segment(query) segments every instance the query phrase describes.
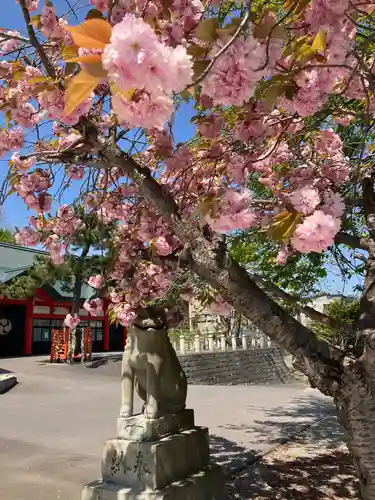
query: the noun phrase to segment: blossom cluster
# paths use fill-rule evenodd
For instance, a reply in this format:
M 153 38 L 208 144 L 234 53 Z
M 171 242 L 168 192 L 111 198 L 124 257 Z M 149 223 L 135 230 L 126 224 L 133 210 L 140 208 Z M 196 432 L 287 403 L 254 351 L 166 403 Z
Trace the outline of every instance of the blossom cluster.
M 103 66 L 107 71 L 112 82 L 118 87 L 119 91 L 113 96 L 113 106 L 119 120 L 123 125 L 142 126 L 146 128 L 161 127 L 170 117 L 172 113 L 172 92 L 179 92 L 192 82 L 192 62 L 185 49 L 182 45 L 178 45 L 174 48 L 160 41 L 155 32 L 144 20 L 130 13 L 126 13 L 121 22 L 113 27 L 110 43 L 105 47 L 102 58 Z
M 126 326 L 133 321 L 138 307 L 168 294 L 177 274 L 173 257 L 183 247 L 167 218 L 150 205 L 137 187 L 138 178 L 149 168 L 154 178 L 173 199 L 184 223 L 222 234 L 245 230 L 275 232 L 280 216 L 292 221 L 281 239 L 275 264 L 284 265 L 293 253 L 323 252 L 332 244 L 341 227 L 345 206 L 341 193 L 349 179 L 350 166 L 338 130 L 355 122 L 357 113 L 339 106 L 333 111 L 329 129 L 326 122 L 318 130 L 305 129 L 306 119 L 318 112 L 325 113 L 332 97 L 356 102 L 372 116 L 375 112 L 375 103 L 366 69 L 373 75 L 373 58 L 364 59 L 362 68 L 355 56 L 359 23 L 354 22 L 358 13 L 372 13 L 373 4 L 357 0 L 314 0 L 301 7 L 299 17 L 286 16 L 281 24 L 271 12 L 263 13 L 232 40 L 233 32 L 218 13 L 220 1 L 203 3 L 199 0 L 174 0 L 170 2 L 139 0 L 91 0 L 91 4 L 107 17 L 111 4 L 111 15 L 106 25 L 109 35 L 103 48 L 76 47 L 64 18 L 58 16 L 51 3 L 26 0 L 25 4 L 30 12 L 40 9 L 38 37 L 53 70 L 29 61 L 11 60 L 12 51 L 22 51 L 23 37 L 16 31 L 4 32 L 0 44 L 0 107 L 6 114 L 8 128 L 0 130 L 0 156 L 12 154 L 10 165 L 14 191 L 37 216 L 30 218 L 30 226 L 19 230 L 15 241 L 27 245 L 44 244 L 56 265 L 65 262 L 71 240 L 84 228 L 84 216 L 94 214 L 101 223 L 114 225 L 111 241 L 105 242 L 114 254 L 109 268 L 89 278 L 89 284 L 102 293 L 108 289 L 111 308 L 120 322 Z M 82 57 L 81 72 L 98 71 L 101 79 L 70 114 L 66 112 L 67 95 L 72 75 L 70 66 L 62 67 L 62 61 L 69 52 Z M 57 181 L 44 166 L 49 151 L 62 159 L 65 186 L 82 187 L 80 213 L 72 205 L 62 204 L 54 217 L 49 214 L 52 208 L 51 184 Z M 188 89 L 196 105 L 196 133 L 190 142 L 176 144 L 175 129 L 168 122 Z M 102 149 L 115 138 L 131 144 L 127 152 L 141 167 L 131 181 L 124 170 L 115 165 L 103 165 Z M 29 133 L 51 121 L 53 138 L 38 141 L 31 154 L 21 155 Z M 85 301 L 84 308 L 91 314 L 102 314 L 104 305 L 101 297 Z M 211 305 L 211 310 L 221 314 L 228 313 L 228 303 L 219 295 Z M 67 315 L 66 325 L 74 329 L 79 323 L 78 316 Z M 255 185 L 263 194 L 259 200 L 249 187 Z M 215 26 L 211 33 L 202 32 L 202 26 Z M 101 62 L 90 68 L 89 59 Z M 207 70 L 199 73 L 199 64 Z

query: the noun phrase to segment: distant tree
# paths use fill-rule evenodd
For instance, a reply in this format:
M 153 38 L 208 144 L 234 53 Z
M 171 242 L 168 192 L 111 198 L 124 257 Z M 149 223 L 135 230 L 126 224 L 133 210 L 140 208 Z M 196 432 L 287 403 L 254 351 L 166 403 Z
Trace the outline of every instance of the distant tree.
M 327 305 L 325 313 L 342 324 L 353 326 L 359 317 L 360 307 L 360 301 L 356 298 L 343 298 L 333 300 Z M 352 336 L 348 335 L 346 331 L 342 329 L 335 329 L 321 323 L 313 322 L 311 326 L 318 337 L 328 341 L 342 349 L 347 350 L 354 350 L 354 341 Z
M 82 304 L 82 286 L 89 281 L 90 276 L 101 274 L 111 256 L 111 252 L 106 252 L 101 245 L 99 251 L 99 244 L 103 237 L 110 239 L 109 234 L 115 225 L 101 222 L 93 213 L 85 214 L 79 207 L 75 209 L 75 214 L 79 215 L 81 223 L 71 237 L 69 251 L 66 255 L 63 263 L 54 263 L 49 256 L 40 256 L 36 257 L 34 264 L 24 275 L 17 277 L 9 282 L 0 285 L 0 295 L 16 298 L 26 298 L 34 295 L 37 289 L 46 284 L 54 285 L 57 281 L 61 282 L 63 290 L 72 294 L 72 303 L 71 316 L 79 315 L 79 310 Z M 68 352 L 68 360 L 72 360 L 72 355 L 77 347 L 75 329 L 74 327 Z M 92 296 L 98 296 L 99 291 Z
M 15 243 L 15 240 L 13 235 L 9 230 L 2 228 L 0 228 L 0 242 L 5 243 Z

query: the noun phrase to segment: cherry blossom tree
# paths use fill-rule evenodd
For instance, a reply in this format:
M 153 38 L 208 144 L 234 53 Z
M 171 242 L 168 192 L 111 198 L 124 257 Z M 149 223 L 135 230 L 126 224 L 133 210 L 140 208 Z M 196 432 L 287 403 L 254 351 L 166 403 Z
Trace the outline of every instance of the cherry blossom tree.
M 189 275 L 212 288 L 214 310 L 223 312 L 232 306 L 295 356 L 300 369 L 306 373 L 312 386 L 333 397 L 358 471 L 363 499 L 375 498 L 375 401 L 372 394 L 375 382 L 375 209 L 373 155 L 375 95 L 374 51 L 375 25 L 373 0 L 302 0 L 238 2 L 214 0 L 92 0 L 92 9 L 79 0 L 65 12 L 58 12 L 49 0 L 18 0 L 20 14 L 26 23 L 22 34 L 5 26 L 0 33 L 0 104 L 5 126 L 0 132 L 0 153 L 9 159 L 9 169 L 2 193 L 20 196 L 33 213 L 29 225 L 17 232 L 17 242 L 29 245 L 44 244 L 55 263 L 63 262 L 71 235 L 86 225 L 76 206 L 95 213 L 104 224 L 115 224 L 115 230 L 102 243 L 111 257 L 100 286 L 106 289 L 111 301 L 111 315 L 126 326 L 135 321 L 139 310 L 155 303 L 167 309 L 170 320 L 174 312 L 167 300 L 177 289 L 186 299 L 199 293 L 199 287 L 190 285 Z M 278 245 L 274 266 L 284 266 L 299 254 L 316 255 L 343 248 L 347 264 L 363 270 L 365 279 L 358 322 L 354 326 L 342 325 L 355 340 L 355 349 L 351 354 L 321 339 L 295 319 L 276 299 L 286 291 L 248 271 L 227 250 L 227 238 L 242 230 L 265 235 Z M 176 120 L 184 119 L 183 107 L 195 108 L 196 135 L 184 143 L 177 143 L 174 132 Z M 337 327 L 337 321 L 320 313 L 318 321 Z M 86 307 L 97 308 L 97 302 Z

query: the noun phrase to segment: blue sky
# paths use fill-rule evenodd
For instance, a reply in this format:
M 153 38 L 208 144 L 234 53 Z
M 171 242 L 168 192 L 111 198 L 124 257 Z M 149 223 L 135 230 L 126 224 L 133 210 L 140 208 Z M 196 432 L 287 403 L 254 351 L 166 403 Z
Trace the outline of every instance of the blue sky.
M 6 202 L 0 217 L 0 226 L 5 227 L 11 230 L 16 226 L 23 226 L 27 224 L 27 216 L 32 215 L 27 209 L 23 201 L 13 194 Z M 24 27 L 24 23 L 19 6 L 15 0 L 0 0 L 1 4 L 1 14 L 0 27 L 6 29 L 18 30 L 22 34 L 27 35 Z M 181 142 L 191 137 L 194 133 L 194 125 L 190 123 L 190 119 L 195 113 L 190 104 L 183 104 L 176 117 L 174 127 L 174 133 L 177 142 Z M 362 282 L 356 277 L 346 282 L 344 282 L 340 276 L 336 275 L 337 271 L 333 268 L 328 268 L 329 272 L 328 278 L 322 282 L 321 288 L 324 292 L 351 294 L 354 287 Z M 54 4 L 58 13 L 67 12 L 69 3 L 65 0 L 54 0 Z M 0 183 L 4 179 L 8 166 L 8 158 L 4 157 L 0 159 Z M 76 188 L 71 190 L 64 201 L 69 202 L 73 201 L 78 186 L 76 183 Z M 70 4 L 80 4 L 85 10 L 85 6 L 90 2 L 82 0 L 69 0 Z M 71 18 L 68 20 L 73 24 L 77 23 L 77 19 Z M 28 138 L 29 142 L 34 139 L 32 133 Z M 41 5 L 45 0 L 40 0 Z

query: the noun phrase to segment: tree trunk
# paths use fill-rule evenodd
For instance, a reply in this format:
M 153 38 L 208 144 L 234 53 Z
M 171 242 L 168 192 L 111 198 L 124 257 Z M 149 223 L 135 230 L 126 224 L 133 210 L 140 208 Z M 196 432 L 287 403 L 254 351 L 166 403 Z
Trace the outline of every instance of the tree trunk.
M 75 275 L 75 281 L 73 295 L 73 301 L 71 313 L 73 317 L 75 314 L 79 315 L 80 303 L 81 303 L 82 281 L 82 275 L 84 266 L 84 262 L 89 252 L 90 244 L 86 244 L 83 248 L 77 267 Z M 76 328 L 70 332 L 68 350 L 67 357 L 67 361 L 71 364 L 76 353 L 77 341 Z
M 139 165 L 132 159 L 118 149 L 107 149 L 103 157 L 107 164 L 118 166 L 124 174 L 134 179 L 142 195 L 153 203 L 172 225 L 174 231 L 184 246 L 184 250 L 180 254 L 179 264 L 190 269 L 219 292 L 224 299 L 273 340 L 283 347 L 296 357 L 300 369 L 308 376 L 310 384 L 318 389 L 323 393 L 334 397 L 339 413 L 340 421 L 346 432 L 348 446 L 353 456 L 361 486 L 361 496 L 363 500 L 375 500 L 375 397 L 375 333 L 371 336 L 371 331 L 375 332 L 375 202 L 373 189 L 374 183 L 372 178 L 363 184 L 364 198 L 369 200 L 365 209 L 367 224 L 373 245 L 369 250 L 369 259 L 367 264 L 365 290 L 362 301 L 360 322 L 358 328 L 361 332 L 364 351 L 360 358 L 346 357 L 342 350 L 317 337 L 310 329 L 300 323 L 281 307 L 228 255 L 224 246 L 214 238 L 207 238 L 197 227 L 181 218 L 177 205 L 168 191 L 155 180 L 148 169 Z
M 371 380 L 369 381 L 367 376 L 363 368 L 363 360 L 350 358 L 346 358 L 344 365 L 344 373 L 342 381 L 342 385 L 335 400 L 338 411 L 339 420 L 346 434 L 346 442 L 353 459 L 360 485 L 360 493 L 363 500 L 375 500 L 375 400 L 374 393 L 375 387 Z

